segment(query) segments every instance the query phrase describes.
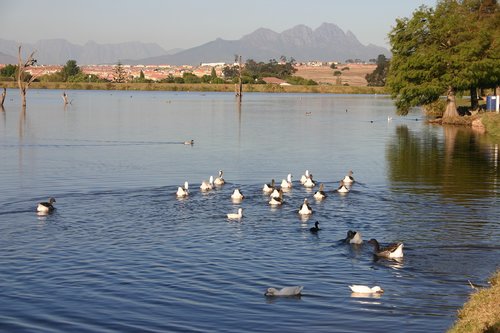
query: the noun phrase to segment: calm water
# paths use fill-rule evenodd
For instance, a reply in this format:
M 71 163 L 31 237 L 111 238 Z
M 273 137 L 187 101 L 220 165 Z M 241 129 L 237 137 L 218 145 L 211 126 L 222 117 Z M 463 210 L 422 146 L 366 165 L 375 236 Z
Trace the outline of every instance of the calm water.
M 239 107 L 232 94 L 210 93 L 69 91 L 73 103 L 64 109 L 60 90 L 29 90 L 27 112 L 22 114 L 17 90 L 9 90 L 4 112 L 0 112 L 0 332 L 10 332 L 443 332 L 452 324 L 471 291 L 468 280 L 481 286 L 500 264 L 500 229 L 498 143 L 463 128 L 445 128 L 427 125 L 418 110 L 405 117 L 396 117 L 390 100 L 382 96 L 247 94 Z M 360 230 L 365 239 L 376 238 L 383 243 L 404 241 L 406 254 L 402 261 L 374 260 L 370 245 L 355 247 L 339 243 L 349 229 Z M 279 183 L 290 172 L 294 177 L 294 189 L 284 195 L 285 205 L 272 209 L 260 189 L 273 178 Z M 324 185 L 329 197 L 319 203 L 297 182 L 307 168 Z M 348 284 L 381 285 L 386 291 L 380 298 L 352 298 Z M 304 295 L 299 298 L 265 298 L 265 288 L 304 285 Z M 227 184 L 205 195 L 199 191 L 200 182 L 216 174 L 222 168 Z M 57 210 L 47 217 L 35 214 L 36 202 L 55 196 Z M 346 196 L 335 192 L 338 182 L 351 168 L 357 181 Z M 301 220 L 295 211 L 306 196 L 315 212 L 309 220 Z M 192 193 L 187 200 L 175 199 L 176 188 L 187 180 Z M 238 186 L 247 197 L 241 204 L 231 203 L 230 194 Z M 226 214 L 242 207 L 245 215 L 239 223 L 226 220 Z M 318 220 L 322 229 L 317 236 L 307 230 Z M 194 146 L 181 144 L 193 138 Z

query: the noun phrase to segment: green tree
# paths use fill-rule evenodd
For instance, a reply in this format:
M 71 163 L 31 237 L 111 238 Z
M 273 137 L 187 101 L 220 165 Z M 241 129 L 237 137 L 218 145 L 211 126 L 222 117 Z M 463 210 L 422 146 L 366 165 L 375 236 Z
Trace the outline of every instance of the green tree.
M 126 82 L 126 73 L 121 62 L 119 61 L 115 67 L 114 70 L 114 81 L 118 83 L 122 83 Z
M 0 69 L 0 76 L 7 77 L 14 77 L 17 69 L 17 66 L 15 65 L 9 64 L 4 67 L 5 68 Z
M 383 54 L 379 55 L 376 61 L 377 66 L 373 72 L 369 74 L 368 73 L 365 77 L 368 83 L 368 86 L 385 86 L 387 74 L 389 67 L 389 61 Z
M 499 53 L 500 25 L 499 8 L 496 0 L 442 0 L 437 2 L 436 9 L 423 6 L 416 10 L 411 18 L 398 19 L 389 36 L 393 56 L 391 62 L 387 82 L 400 114 L 407 114 L 410 107 L 429 104 L 437 100 L 441 95 L 448 93 L 448 104 L 442 120 L 458 116 L 454 100 L 456 91 L 474 91 L 478 88 L 493 87 L 499 84 L 500 78 Z M 474 97 L 470 104 L 474 107 Z
M 62 71 L 62 77 L 65 82 L 69 80 L 69 78 L 78 74 L 81 73 L 79 66 L 77 66 L 77 64 L 76 60 L 68 60 L 66 64 L 61 71 Z

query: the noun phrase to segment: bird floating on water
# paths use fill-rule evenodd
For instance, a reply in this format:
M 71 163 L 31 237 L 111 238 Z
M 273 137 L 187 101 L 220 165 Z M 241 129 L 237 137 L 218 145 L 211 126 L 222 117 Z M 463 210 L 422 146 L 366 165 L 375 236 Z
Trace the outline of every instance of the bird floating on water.
M 310 228 L 311 229 L 309 229 L 311 233 L 316 233 L 320 230 L 322 230 L 319 227 L 319 223 L 317 220 L 315 223 L 315 226 Z
M 310 215 L 313 213 L 312 209 L 309 204 L 307 198 L 305 198 L 303 203 L 300 207 L 298 211 L 299 214 L 302 215 Z
M 370 287 L 363 285 L 350 285 L 349 287 L 353 293 L 368 294 L 380 294 L 384 292 L 384 290 L 379 286 Z
M 189 194 L 188 186 L 188 182 L 187 181 L 184 183 L 184 187 L 178 187 L 178 189 L 176 193 L 176 196 L 179 198 L 184 198 L 188 196 Z
M 355 244 L 362 244 L 363 242 L 362 237 L 360 232 L 350 230 L 347 232 L 347 236 L 345 240 L 346 243 Z
M 193 145 L 194 144 L 194 140 L 188 140 L 190 141 L 186 141 L 185 140 L 184 145 Z
M 326 193 L 324 191 L 324 185 L 325 184 L 321 183 L 319 189 L 314 195 L 313 197 L 317 200 L 321 200 L 327 197 Z
M 279 290 L 275 288 L 272 287 L 267 289 L 265 293 L 265 296 L 300 296 L 303 289 L 303 286 L 293 286 L 291 287 L 285 287 Z
M 337 190 L 338 193 L 348 193 L 350 191 L 349 188 L 347 188 L 343 180 L 341 180 L 340 183 L 340 185 Z
M 214 183 L 214 184 L 218 186 L 226 184 L 225 183 L 225 181 L 223 177 L 223 171 L 221 170 L 219 170 L 219 174 L 218 177 L 215 178 Z
M 231 196 L 231 199 L 236 200 L 240 200 L 244 199 L 244 196 L 241 191 L 238 188 L 234 190 Z
M 402 258 L 403 256 L 403 248 L 404 246 L 402 242 L 394 243 L 389 245 L 385 247 L 381 247 L 379 243 L 376 239 L 369 239 L 368 243 L 373 245 L 374 247 L 374 251 L 375 255 L 379 257 L 392 258 Z
M 275 181 L 276 180 L 272 179 L 270 184 L 264 184 L 263 188 L 263 192 L 266 193 L 271 193 L 275 188 Z
M 209 191 L 213 189 L 214 181 L 213 176 L 210 176 L 209 181 L 203 181 L 201 185 L 200 184 L 200 189 L 203 191 Z
M 242 214 L 243 209 L 241 208 L 239 208 L 237 213 L 228 213 L 227 216 L 228 219 L 241 219 L 243 215 Z
M 348 173 L 343 179 L 344 184 L 352 184 L 354 182 L 354 178 L 352 177 L 353 173 L 353 172 L 351 169 Z
M 292 176 L 293 175 L 289 174 L 287 175 L 287 179 L 283 179 L 280 186 L 283 190 L 292 188 Z
M 42 202 L 38 203 L 37 208 L 37 212 L 44 213 L 49 213 L 54 211 L 55 209 L 54 205 L 52 204 L 56 202 L 55 198 L 51 197 L 48 200 L 48 202 Z
M 309 177 L 310 177 L 309 170 L 305 170 L 305 174 L 301 176 L 300 181 L 301 184 L 304 184 Z

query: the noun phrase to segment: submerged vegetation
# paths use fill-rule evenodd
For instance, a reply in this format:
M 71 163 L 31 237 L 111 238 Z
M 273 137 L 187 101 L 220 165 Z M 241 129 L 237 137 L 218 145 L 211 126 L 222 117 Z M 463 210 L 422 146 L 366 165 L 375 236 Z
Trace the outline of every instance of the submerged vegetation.
M 472 294 L 468 301 L 458 313 L 458 320 L 448 332 L 449 333 L 467 333 L 500 332 L 500 308 L 499 304 L 500 298 L 500 270 L 497 270 L 495 274 L 490 278 L 490 288 L 483 288 Z

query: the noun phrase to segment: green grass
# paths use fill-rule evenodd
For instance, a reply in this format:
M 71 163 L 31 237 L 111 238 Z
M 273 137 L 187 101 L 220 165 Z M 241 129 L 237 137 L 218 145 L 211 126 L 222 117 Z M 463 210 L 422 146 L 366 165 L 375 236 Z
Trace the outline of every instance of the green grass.
M 497 270 L 495 274 L 490 278 L 490 288 L 482 288 L 473 293 L 458 314 L 458 319 L 448 333 L 489 333 L 500 332 L 500 270 Z
M 485 127 L 487 133 L 498 138 L 500 138 L 500 113 L 492 112 L 487 112 L 482 115 L 481 120 L 483 124 Z M 499 302 L 500 304 L 500 299 Z
M 187 84 L 165 83 L 104 83 L 66 82 L 33 82 L 29 88 L 34 89 L 90 90 L 117 90 L 140 91 L 188 91 L 211 92 L 235 92 L 234 84 Z M 250 92 L 281 93 L 323 93 L 346 94 L 385 94 L 388 92 L 382 87 L 350 86 L 318 85 L 314 86 L 308 85 L 302 85 L 282 86 L 270 84 L 247 84 L 243 86 L 243 93 Z M 16 82 L 0 82 L 0 87 L 13 88 L 17 88 Z

